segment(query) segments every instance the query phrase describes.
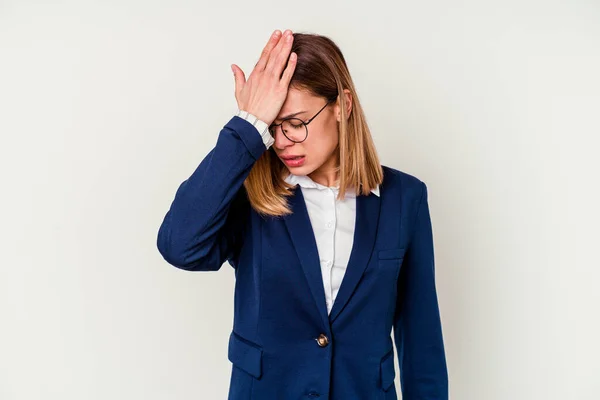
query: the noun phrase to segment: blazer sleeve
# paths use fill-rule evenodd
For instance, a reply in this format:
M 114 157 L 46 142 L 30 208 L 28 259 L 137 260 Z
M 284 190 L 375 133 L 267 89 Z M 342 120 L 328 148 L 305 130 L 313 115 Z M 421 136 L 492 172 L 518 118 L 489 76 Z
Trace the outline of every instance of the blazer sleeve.
M 426 183 L 421 182 L 422 188 L 419 204 L 412 234 L 399 275 L 397 304 L 394 320 L 394 339 L 397 347 L 402 395 L 404 400 L 448 400 L 448 377 L 440 316 L 435 283 L 434 250 L 431 219 L 429 209 Z
M 245 217 L 249 208 L 243 184 L 256 160 L 266 151 L 265 145 L 256 128 L 248 120 L 235 116 L 220 131 L 215 147 L 207 154 L 189 178 L 181 183 L 158 231 L 157 240 L 158 250 L 167 262 L 181 269 L 192 271 L 215 271 L 220 269 L 223 263 L 228 259 L 235 268 L 241 245 L 240 241 L 247 221 Z

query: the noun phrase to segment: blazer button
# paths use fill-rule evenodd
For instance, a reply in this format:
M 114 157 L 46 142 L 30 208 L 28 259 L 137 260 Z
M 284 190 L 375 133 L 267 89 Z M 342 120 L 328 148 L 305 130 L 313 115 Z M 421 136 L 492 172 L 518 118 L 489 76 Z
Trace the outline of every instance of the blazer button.
M 320 347 L 324 347 L 328 345 L 329 341 L 329 340 L 325 334 L 320 334 L 318 338 L 315 339 Z

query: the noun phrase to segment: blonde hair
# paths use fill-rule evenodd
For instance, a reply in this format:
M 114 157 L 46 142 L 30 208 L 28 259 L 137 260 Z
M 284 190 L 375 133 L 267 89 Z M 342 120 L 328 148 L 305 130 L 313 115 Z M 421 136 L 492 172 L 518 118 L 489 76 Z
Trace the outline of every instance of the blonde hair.
M 338 199 L 343 199 L 349 187 L 358 188 L 357 195 L 367 195 L 383 181 L 383 172 L 368 125 L 343 55 L 337 45 L 330 39 L 321 35 L 294 33 L 294 41 L 291 51 L 297 54 L 297 64 L 289 86 L 329 99 L 338 99 L 341 110 L 341 121 L 339 125 L 339 141 L 337 149 L 340 162 L 338 169 L 339 175 L 339 190 Z M 271 147 L 256 161 L 244 183 L 250 204 L 258 213 L 267 216 L 282 216 L 292 213 L 286 198 L 294 193 L 290 190 L 293 186 L 284 181 L 289 172 Z M 346 114 L 347 105 L 344 89 L 349 90 L 352 100 L 352 108 L 349 118 Z

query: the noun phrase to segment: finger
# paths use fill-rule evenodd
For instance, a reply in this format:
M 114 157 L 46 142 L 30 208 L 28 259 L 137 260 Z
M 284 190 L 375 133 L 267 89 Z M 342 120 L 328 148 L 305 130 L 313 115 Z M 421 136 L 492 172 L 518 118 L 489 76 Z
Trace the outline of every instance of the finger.
M 293 34 L 290 34 L 286 39 L 284 44 L 281 50 L 277 55 L 274 61 L 273 67 L 273 71 L 277 77 L 280 77 L 284 68 L 286 68 L 290 56 L 291 48 L 292 48 L 294 39 Z M 271 54 L 274 56 L 276 54 L 275 51 Z
M 271 36 L 269 40 L 264 48 L 258 61 L 255 67 L 255 70 L 260 71 L 264 70 L 265 67 L 269 58 L 269 56 L 272 50 L 276 45 L 280 39 L 281 33 L 279 30 L 276 30 Z
M 293 52 L 292 52 L 290 56 L 286 67 L 284 71 L 283 72 L 281 79 L 281 83 L 285 85 L 286 87 L 289 86 L 289 85 L 297 64 L 297 54 Z
M 270 54 L 265 70 L 274 73 L 280 74 L 283 67 L 284 59 L 287 59 L 293 40 L 293 35 L 290 30 L 286 30 L 277 44 Z
M 231 66 L 234 74 L 235 84 L 235 92 L 236 98 L 237 98 L 245 83 L 246 83 L 245 74 L 237 65 L 233 64 Z

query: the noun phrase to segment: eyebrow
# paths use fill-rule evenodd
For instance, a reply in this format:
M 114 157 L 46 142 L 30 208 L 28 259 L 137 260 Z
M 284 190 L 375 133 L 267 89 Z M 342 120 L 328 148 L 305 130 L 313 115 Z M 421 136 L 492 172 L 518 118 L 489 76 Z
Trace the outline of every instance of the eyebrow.
M 276 118 L 276 120 L 281 120 L 294 117 L 300 114 L 308 112 L 306 111 L 300 111 L 295 113 L 286 115 L 280 118 Z

